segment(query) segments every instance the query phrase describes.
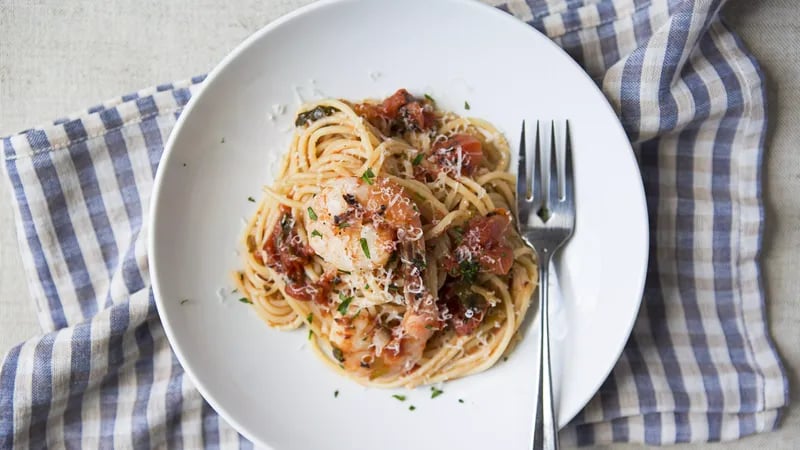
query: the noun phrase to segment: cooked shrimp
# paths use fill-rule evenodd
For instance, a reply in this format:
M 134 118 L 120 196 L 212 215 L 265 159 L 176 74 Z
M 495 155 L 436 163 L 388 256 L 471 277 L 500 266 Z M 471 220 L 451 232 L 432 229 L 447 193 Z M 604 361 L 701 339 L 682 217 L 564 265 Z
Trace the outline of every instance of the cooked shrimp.
M 419 214 L 415 209 L 415 205 L 399 186 L 387 179 L 375 179 L 370 185 L 357 177 L 335 179 L 308 203 L 308 213 L 311 219 L 307 226 L 309 244 L 315 252 L 327 262 L 344 271 L 371 270 L 384 266 L 396 249 L 399 241 L 422 240 L 422 228 Z
M 395 251 L 399 257 L 399 271 L 404 294 L 405 312 L 401 319 L 399 315 L 393 320 L 382 321 L 370 316 L 367 311 L 349 312 L 335 319 L 330 334 L 330 340 L 336 357 L 347 369 L 374 377 L 411 371 L 422 356 L 427 342 L 441 325 L 434 295 L 424 285 L 422 271 L 426 266 L 425 250 L 420 215 L 414 203 L 397 184 L 386 178 L 375 178 L 371 184 L 357 178 L 342 178 L 329 183 L 309 204 L 309 243 L 315 252 L 327 262 L 344 271 L 371 271 L 384 267 Z

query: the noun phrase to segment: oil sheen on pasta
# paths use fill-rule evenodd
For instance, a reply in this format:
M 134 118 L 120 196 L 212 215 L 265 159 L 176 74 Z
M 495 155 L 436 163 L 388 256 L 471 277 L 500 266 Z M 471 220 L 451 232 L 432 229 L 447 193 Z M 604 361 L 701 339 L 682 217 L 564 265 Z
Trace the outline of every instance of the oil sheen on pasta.
M 251 301 L 261 317 L 272 327 L 289 330 L 305 326 L 316 353 L 332 367 L 363 384 L 385 387 L 414 386 L 443 381 L 483 371 L 511 350 L 535 287 L 537 273 L 533 253 L 523 245 L 513 224 L 514 178 L 508 171 L 510 152 L 505 138 L 488 122 L 438 110 L 432 97 L 415 97 L 402 88 L 384 100 L 351 101 L 330 99 L 303 105 L 296 117 L 294 138 L 272 185 L 264 188 L 265 193 L 242 238 L 246 248 L 244 269 L 234 275 L 238 288 Z

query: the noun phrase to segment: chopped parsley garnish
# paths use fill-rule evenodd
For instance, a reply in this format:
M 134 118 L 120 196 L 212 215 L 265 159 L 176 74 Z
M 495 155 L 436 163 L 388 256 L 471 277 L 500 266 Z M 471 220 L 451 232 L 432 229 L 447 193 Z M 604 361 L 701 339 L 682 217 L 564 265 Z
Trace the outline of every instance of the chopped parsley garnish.
M 433 330 L 435 329 L 432 325 L 428 324 L 426 324 L 425 327 L 427 330 Z
M 312 220 L 316 221 L 318 218 L 318 217 L 314 210 L 310 207 L 308 207 L 307 210 L 309 216 Z
M 433 399 L 444 393 L 444 391 L 439 389 L 434 386 L 432 386 L 431 389 L 431 399 Z
M 340 293 L 339 292 L 339 297 L 341 301 L 341 302 L 337 309 L 338 311 L 341 315 L 345 315 L 347 311 L 349 305 L 353 299 L 353 297 L 351 296 L 344 296 L 344 294 Z
M 413 405 L 410 405 L 408 409 L 411 411 L 413 411 L 417 408 Z
M 231 293 L 235 293 L 239 291 L 238 290 L 237 288 L 233 288 L 231 291 Z
M 371 289 L 370 288 L 369 284 L 365 284 L 364 289 L 369 290 L 367 289 Z
M 507 356 L 503 358 L 504 363 L 505 362 L 509 359 L 508 358 Z
M 307 323 L 311 324 L 313 321 L 313 313 L 309 312 L 309 313 L 306 318 Z
M 474 281 L 479 271 L 480 267 L 479 263 L 476 261 L 464 260 L 459 263 L 459 271 L 461 278 L 465 281 L 470 283 Z
M 347 222 L 342 222 L 338 224 L 338 226 L 341 230 L 342 229 L 349 227 L 351 225 Z
M 430 95 L 426 93 L 424 95 L 425 99 L 429 100 L 430 102 L 435 103 L 435 102 L 434 98 Z
M 400 289 L 399 288 L 398 286 L 394 284 L 390 284 L 387 288 L 389 292 L 396 292 Z
M 368 259 L 371 259 L 371 257 L 369 249 L 368 244 L 365 238 L 360 238 L 360 244 L 363 252 Z
M 471 107 L 468 101 L 465 101 L 464 103 L 464 107 L 466 110 L 470 110 L 471 108 Z
M 342 350 L 335 346 L 332 346 L 332 354 L 335 359 L 340 362 L 344 362 L 344 356 Z
M 400 401 L 404 401 L 406 400 L 406 396 L 404 395 L 395 394 L 391 396 Z
M 321 233 L 319 231 L 315 230 L 314 229 L 311 233 L 311 236 L 316 237 L 318 237 L 322 238 L 323 237 Z
M 239 301 L 243 303 L 249 304 L 253 304 L 253 302 L 252 301 L 245 297 L 241 297 L 240 299 L 239 297 Z
M 180 302 L 181 306 L 182 305 L 186 303 L 189 302 L 189 299 L 182 299 Z
M 222 137 L 220 143 L 225 143 L 225 137 Z
M 337 398 L 339 394 L 339 390 L 335 390 L 334 395 L 335 398 Z
M 311 110 L 300 113 L 297 117 L 295 122 L 295 126 L 302 126 L 310 123 L 332 114 L 338 111 L 335 107 L 320 105 Z
M 349 275 L 350 274 L 352 273 L 350 271 L 346 271 L 341 269 L 338 269 L 338 272 Z
M 412 165 L 414 166 L 418 166 L 422 161 L 424 157 L 424 154 L 421 152 L 416 155 L 416 156 L 412 161 Z
M 367 183 L 367 184 L 371 185 L 373 184 L 373 180 L 376 176 L 372 170 L 371 168 L 367 168 L 367 170 L 362 174 L 361 179 Z
M 464 402 L 464 400 L 462 399 L 458 399 L 458 402 L 463 404 Z
M 452 230 L 455 235 L 455 240 L 456 244 L 460 244 L 462 242 L 463 238 L 463 230 L 462 228 L 457 226 L 452 229 Z
M 255 199 L 251 196 L 250 196 L 246 199 L 251 202 L 255 202 Z
M 309 329 L 308 335 L 307 339 L 310 340 L 311 340 L 311 339 L 313 335 L 314 334 L 312 329 Z
M 359 316 L 362 309 L 363 308 L 359 308 L 356 312 L 352 317 L 352 319 L 354 319 L 358 317 Z

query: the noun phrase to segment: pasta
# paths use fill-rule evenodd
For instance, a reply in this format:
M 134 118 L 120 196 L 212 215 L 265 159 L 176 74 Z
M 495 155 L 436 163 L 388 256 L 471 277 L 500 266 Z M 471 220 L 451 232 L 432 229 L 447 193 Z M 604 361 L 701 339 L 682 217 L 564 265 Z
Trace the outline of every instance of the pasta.
M 296 131 L 273 185 L 266 187 L 241 241 L 246 248 L 243 269 L 234 274 L 235 284 L 269 326 L 284 330 L 306 327 L 314 350 L 329 366 L 363 384 L 382 387 L 415 386 L 449 380 L 486 370 L 511 350 L 538 280 L 534 254 L 521 240 L 513 224 L 515 177 L 508 172 L 510 153 L 506 139 L 488 122 L 438 110 L 430 97 L 416 98 L 403 89 L 383 101 L 369 100 L 357 103 L 329 98 L 302 106 L 296 120 Z

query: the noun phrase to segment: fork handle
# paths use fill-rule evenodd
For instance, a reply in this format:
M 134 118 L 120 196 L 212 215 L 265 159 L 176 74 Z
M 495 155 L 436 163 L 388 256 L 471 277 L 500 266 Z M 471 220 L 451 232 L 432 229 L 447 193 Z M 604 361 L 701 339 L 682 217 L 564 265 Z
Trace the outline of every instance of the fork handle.
M 554 413 L 551 367 L 550 360 L 549 317 L 549 270 L 551 254 L 547 249 L 537 252 L 539 257 L 539 280 L 540 338 L 538 348 L 539 369 L 538 386 L 538 396 L 534 420 L 534 429 L 532 443 L 532 450 L 555 450 L 559 449 L 558 436 L 558 425 Z

